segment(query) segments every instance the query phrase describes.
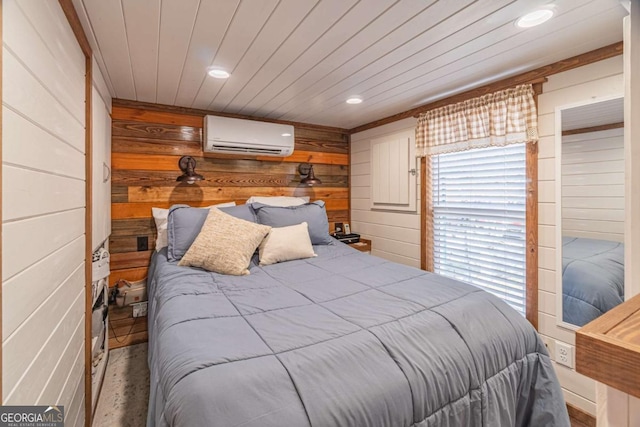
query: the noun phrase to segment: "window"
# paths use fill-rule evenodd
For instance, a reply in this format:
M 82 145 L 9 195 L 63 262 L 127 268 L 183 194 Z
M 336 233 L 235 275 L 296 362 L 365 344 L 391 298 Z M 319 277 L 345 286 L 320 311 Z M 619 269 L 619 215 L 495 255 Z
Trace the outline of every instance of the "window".
M 435 272 L 475 285 L 501 298 L 524 315 L 526 308 L 526 145 L 522 143 L 501 147 L 485 148 L 431 156 L 433 218 L 433 259 Z

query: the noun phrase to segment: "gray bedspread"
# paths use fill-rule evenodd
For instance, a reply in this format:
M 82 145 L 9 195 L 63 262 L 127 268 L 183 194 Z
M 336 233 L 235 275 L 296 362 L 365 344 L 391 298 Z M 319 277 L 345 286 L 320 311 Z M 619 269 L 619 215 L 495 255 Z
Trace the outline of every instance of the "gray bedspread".
M 220 275 L 167 262 L 165 248 L 152 261 L 149 278 L 149 363 L 151 374 L 151 391 L 148 426 L 315 426 L 569 426 L 564 399 L 545 347 L 532 327 L 522 316 L 492 295 L 460 282 L 368 255 L 337 242 L 333 245 L 314 247 L 319 257 L 260 267 L 252 263 L 250 276 L 237 277 Z
M 624 301 L 624 247 L 622 243 L 603 240 L 569 237 L 563 237 L 562 259 L 563 263 L 562 281 L 563 293 L 563 320 L 574 325 L 583 326 Z

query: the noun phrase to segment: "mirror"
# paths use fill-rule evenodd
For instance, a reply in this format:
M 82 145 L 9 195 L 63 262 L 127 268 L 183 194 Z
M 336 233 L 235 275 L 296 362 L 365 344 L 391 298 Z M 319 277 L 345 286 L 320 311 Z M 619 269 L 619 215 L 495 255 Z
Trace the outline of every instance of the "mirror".
M 558 324 L 574 329 L 588 323 L 624 301 L 624 220 L 625 216 L 624 183 L 624 117 L 623 97 L 604 98 L 556 108 L 556 265 L 557 275 L 556 300 Z

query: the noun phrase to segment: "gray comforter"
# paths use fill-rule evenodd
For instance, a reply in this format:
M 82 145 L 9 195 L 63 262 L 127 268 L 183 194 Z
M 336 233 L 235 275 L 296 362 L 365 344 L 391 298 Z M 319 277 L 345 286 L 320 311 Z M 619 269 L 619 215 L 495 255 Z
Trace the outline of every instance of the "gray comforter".
M 337 242 L 333 245 L 314 247 L 319 257 L 262 267 L 252 264 L 249 276 L 236 277 L 220 275 L 168 263 L 165 249 L 153 258 L 149 278 L 149 365 L 152 374 L 148 426 L 421 426 L 569 426 L 563 395 L 545 348 L 532 326 L 519 314 L 494 296 L 461 282 L 363 254 Z
M 562 257 L 563 263 L 562 279 L 563 295 L 563 320 L 574 325 L 583 326 L 624 301 L 624 244 L 617 242 L 583 238 L 563 237 Z

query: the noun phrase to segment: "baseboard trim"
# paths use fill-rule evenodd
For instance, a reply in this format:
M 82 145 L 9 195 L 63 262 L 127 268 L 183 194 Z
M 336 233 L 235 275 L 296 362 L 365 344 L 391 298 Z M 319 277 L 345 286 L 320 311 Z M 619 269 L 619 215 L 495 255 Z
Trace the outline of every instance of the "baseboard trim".
M 568 403 L 566 405 L 572 424 L 576 423 L 580 426 L 589 427 L 596 427 L 596 418 L 590 414 Z

